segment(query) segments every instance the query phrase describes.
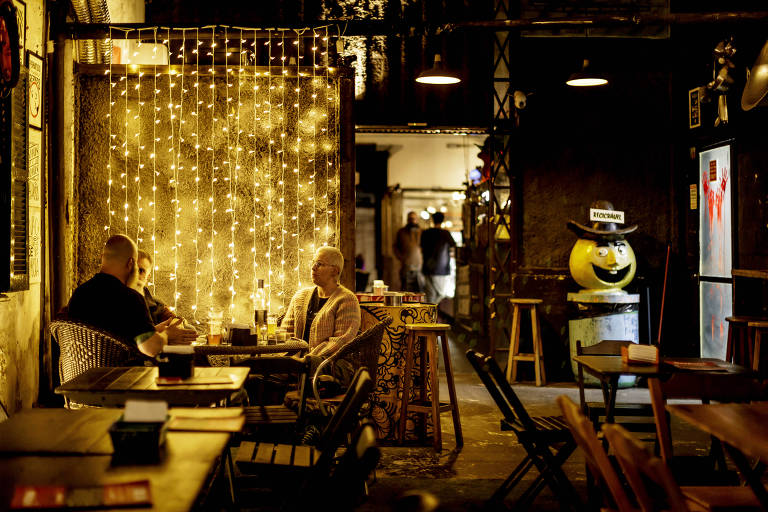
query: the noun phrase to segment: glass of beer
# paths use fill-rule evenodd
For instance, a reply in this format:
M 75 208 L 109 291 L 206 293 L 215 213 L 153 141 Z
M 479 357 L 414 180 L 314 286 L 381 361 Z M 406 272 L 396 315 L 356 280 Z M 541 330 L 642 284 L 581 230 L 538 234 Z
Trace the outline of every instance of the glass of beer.
M 220 345 L 222 340 L 222 324 L 223 312 L 218 314 L 213 314 L 209 317 L 208 326 L 208 345 Z

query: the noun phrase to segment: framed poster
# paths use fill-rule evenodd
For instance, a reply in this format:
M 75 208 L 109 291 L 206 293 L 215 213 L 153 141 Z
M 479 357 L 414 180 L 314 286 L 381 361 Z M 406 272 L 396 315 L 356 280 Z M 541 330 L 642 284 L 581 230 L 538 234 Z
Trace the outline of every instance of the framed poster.
M 24 59 L 26 43 L 26 5 L 24 1 L 20 0 L 13 0 L 13 4 L 16 8 L 16 12 L 18 31 L 19 39 L 20 61 L 22 66 L 24 63 Z
M 28 131 L 28 153 L 27 157 L 28 167 L 28 201 L 30 207 L 41 207 L 41 166 L 42 132 L 31 128 Z
M 42 126 L 42 117 L 43 113 L 42 104 L 42 93 L 43 63 L 42 58 L 32 52 L 28 52 L 28 126 L 40 129 Z
M 689 90 L 689 128 L 692 129 L 701 126 L 701 93 L 700 88 L 697 88 Z

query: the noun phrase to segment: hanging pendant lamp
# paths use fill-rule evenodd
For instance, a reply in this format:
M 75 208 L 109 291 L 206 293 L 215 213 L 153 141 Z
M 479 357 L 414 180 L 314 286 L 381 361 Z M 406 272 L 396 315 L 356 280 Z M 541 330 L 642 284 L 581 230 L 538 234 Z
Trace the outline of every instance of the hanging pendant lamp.
M 567 85 L 575 87 L 587 87 L 608 85 L 608 80 L 603 76 L 593 72 L 588 69 L 589 65 L 589 60 L 584 58 L 581 70 L 570 75 L 566 83 Z
M 416 79 L 417 82 L 427 84 L 435 84 L 442 85 L 459 83 L 461 80 L 456 74 L 446 69 L 442 61 L 441 56 L 438 52 L 434 57 L 434 63 L 433 67 L 419 74 L 419 75 Z

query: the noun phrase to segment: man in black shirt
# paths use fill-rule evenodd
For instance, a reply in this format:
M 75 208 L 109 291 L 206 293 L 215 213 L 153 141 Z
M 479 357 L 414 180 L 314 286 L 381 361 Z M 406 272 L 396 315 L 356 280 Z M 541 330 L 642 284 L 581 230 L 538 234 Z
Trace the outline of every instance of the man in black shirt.
M 154 326 L 142 295 L 127 286 L 128 281 L 135 278 L 138 251 L 134 241 L 123 235 L 114 235 L 108 239 L 102 253 L 100 272 L 77 288 L 69 301 L 68 314 L 72 320 L 77 320 L 109 332 L 128 343 L 136 343 L 140 351 L 149 356 L 157 355 L 167 343 L 190 344 L 196 337 L 195 330 L 182 329 L 172 324 L 176 319 L 171 319 Z
M 432 215 L 434 227 L 426 230 L 422 233 L 420 242 L 423 255 L 422 273 L 425 281 L 425 289 L 427 302 L 438 304 L 444 298 L 452 295 L 451 291 L 447 289 L 450 279 L 450 265 L 451 249 L 457 246 L 449 231 L 441 228 L 445 217 L 443 213 L 438 211 Z

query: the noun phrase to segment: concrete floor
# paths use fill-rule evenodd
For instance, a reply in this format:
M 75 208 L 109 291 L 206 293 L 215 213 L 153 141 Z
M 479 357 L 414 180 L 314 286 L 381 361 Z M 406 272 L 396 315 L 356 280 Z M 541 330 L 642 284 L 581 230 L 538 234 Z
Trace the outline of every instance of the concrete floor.
M 500 431 L 500 413 L 464 355 L 466 349 L 452 340 L 450 346 L 464 437 L 464 447 L 459 451 L 454 450 L 455 440 L 450 413 L 442 414 L 443 451 L 437 455 L 431 447 L 382 447 L 383 456 L 376 474 L 376 481 L 371 484 L 367 501 L 358 508 L 362 511 L 392 510 L 399 497 L 406 493 L 425 491 L 439 499 L 440 510 L 480 510 L 485 502 L 525 455 L 525 450 L 517 443 L 513 433 Z M 531 416 L 560 415 L 555 399 L 563 393 L 578 403 L 578 389 L 575 383 L 552 383 L 539 388 L 527 383 L 520 383 L 513 387 Z M 676 453 L 703 453 L 706 449 L 706 437 L 694 428 L 679 424 L 673 420 L 673 435 L 675 440 L 685 439 L 685 443 Z M 584 460 L 578 449 L 564 465 L 566 473 L 581 497 L 586 498 L 586 480 Z M 644 388 L 619 390 L 618 401 L 649 402 L 648 390 Z M 559 510 L 558 503 L 547 487 L 534 502 L 534 510 Z M 505 502 L 507 506 L 513 505 L 515 499 L 538 474 L 533 469 L 523 482 L 516 487 Z M 602 401 L 602 395 L 598 389 L 587 389 L 587 401 Z M 441 397 L 448 397 L 444 376 L 441 368 Z

